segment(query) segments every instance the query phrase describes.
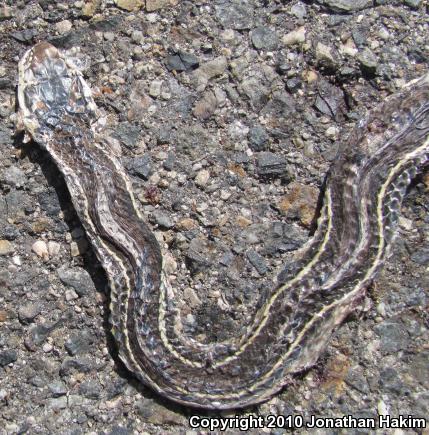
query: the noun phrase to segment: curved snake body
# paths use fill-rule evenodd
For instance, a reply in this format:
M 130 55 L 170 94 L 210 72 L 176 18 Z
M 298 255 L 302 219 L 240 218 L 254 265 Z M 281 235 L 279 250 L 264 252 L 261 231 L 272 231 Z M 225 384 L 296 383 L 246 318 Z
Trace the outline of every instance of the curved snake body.
M 73 203 L 108 277 L 111 289 L 110 320 L 121 360 L 141 381 L 162 395 L 185 405 L 211 409 L 222 409 L 244 407 L 266 400 L 284 386 L 293 374 L 313 365 L 324 348 L 332 332 L 356 306 L 366 287 L 386 258 L 403 196 L 410 181 L 429 159 L 429 74 L 409 85 L 369 113 L 356 127 L 349 139 L 341 148 L 330 170 L 317 231 L 293 269 L 285 270 L 244 334 L 228 341 L 205 344 L 185 335 L 172 301 L 174 293 L 164 275 L 160 248 L 153 234 L 142 220 L 135 203 L 130 181 L 113 149 L 103 136 L 103 124 L 89 89 L 80 72 L 68 58 L 48 43 L 39 43 L 25 54 L 20 62 L 18 95 L 21 122 L 32 138 L 47 150 L 64 175 Z

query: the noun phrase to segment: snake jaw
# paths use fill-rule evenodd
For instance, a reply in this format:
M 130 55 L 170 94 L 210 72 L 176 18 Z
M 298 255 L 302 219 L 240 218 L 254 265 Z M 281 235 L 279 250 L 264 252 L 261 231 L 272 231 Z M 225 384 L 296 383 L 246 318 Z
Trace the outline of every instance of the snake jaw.
M 23 142 L 27 143 L 31 141 L 40 125 L 36 118 L 26 104 L 25 99 L 25 91 L 30 80 L 29 74 L 32 70 L 27 67 L 33 62 L 34 49 L 29 49 L 20 60 L 18 66 L 18 88 L 17 95 L 19 107 L 18 114 L 17 112 L 15 127 L 17 132 L 24 132 Z
M 15 129 L 16 133 L 24 133 L 23 140 L 22 138 L 23 143 L 27 143 L 33 140 L 35 133 L 40 126 L 36 119 L 30 116 L 26 116 L 24 111 L 20 108 L 15 118 Z

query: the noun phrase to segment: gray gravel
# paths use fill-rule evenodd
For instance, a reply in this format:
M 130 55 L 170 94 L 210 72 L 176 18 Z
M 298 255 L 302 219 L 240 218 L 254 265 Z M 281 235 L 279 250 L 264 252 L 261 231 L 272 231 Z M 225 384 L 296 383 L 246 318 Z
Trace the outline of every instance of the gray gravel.
M 108 116 L 112 146 L 122 151 L 124 165 L 131 175 L 141 211 L 160 240 L 188 333 L 222 340 L 240 332 L 294 252 L 308 240 L 314 225 L 318 193 L 339 144 L 366 110 L 427 69 L 429 43 L 427 3 L 420 0 L 319 0 L 315 1 L 235 0 L 156 0 L 16 1 L 0 4 L 0 190 L 0 434 L 152 434 L 175 433 L 194 435 L 200 431 L 189 427 L 188 416 L 197 413 L 162 400 L 133 379 L 118 360 L 108 324 L 108 288 L 106 278 L 86 240 L 60 174 L 44 152 L 14 136 L 15 91 L 17 60 L 37 41 L 46 40 L 63 49 L 80 46 L 85 75 L 95 92 L 97 103 Z M 244 412 L 265 416 L 269 414 L 374 417 L 379 413 L 428 417 L 428 293 L 429 176 L 418 177 L 405 201 L 392 257 L 371 286 L 360 310 L 339 329 L 319 362 L 269 402 Z M 271 433 L 280 434 L 290 431 L 278 429 Z

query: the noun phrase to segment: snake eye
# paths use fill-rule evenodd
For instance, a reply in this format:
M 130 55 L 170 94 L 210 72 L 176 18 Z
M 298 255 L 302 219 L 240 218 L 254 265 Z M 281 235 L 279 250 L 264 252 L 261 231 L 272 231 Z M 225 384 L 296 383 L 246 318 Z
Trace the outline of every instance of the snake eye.
M 59 77 L 67 77 L 68 75 L 67 68 L 65 62 L 61 59 L 54 59 L 51 63 L 51 69 L 53 74 L 51 75 L 56 75 Z
M 31 71 L 36 79 L 40 79 L 47 78 L 48 76 L 48 71 L 45 62 L 39 62 L 41 63 L 36 63 L 32 65 Z
M 47 103 L 52 103 L 54 100 L 53 90 L 51 84 L 48 82 L 44 82 L 40 88 L 40 95 L 42 100 Z

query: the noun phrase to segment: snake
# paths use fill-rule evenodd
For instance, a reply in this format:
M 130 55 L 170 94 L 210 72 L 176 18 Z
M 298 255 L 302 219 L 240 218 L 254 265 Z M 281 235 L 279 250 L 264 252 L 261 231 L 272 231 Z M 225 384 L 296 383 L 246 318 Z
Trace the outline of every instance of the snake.
M 142 215 L 133 193 L 132 182 L 122 163 L 120 152 L 107 137 L 106 122 L 94 100 L 93 93 L 72 56 L 47 42 L 40 42 L 27 51 L 20 60 L 17 95 L 19 105 L 17 129 L 25 132 L 24 141 L 33 141 L 46 150 L 64 177 L 73 205 L 107 277 L 110 289 L 109 322 L 120 360 L 137 379 L 160 395 L 187 407 L 214 410 L 245 408 L 267 400 L 291 383 L 296 375 L 314 366 L 327 345 L 332 334 L 348 315 L 361 305 L 366 289 L 389 255 L 397 227 L 401 204 L 411 180 L 426 167 L 429 157 L 429 73 L 407 84 L 371 110 L 358 122 L 348 137 L 341 142 L 327 175 L 317 227 L 312 237 L 299 252 L 291 265 L 286 265 L 245 328 L 231 338 L 223 340 L 201 341 L 187 333 L 174 302 L 176 293 L 168 278 L 159 243 Z

